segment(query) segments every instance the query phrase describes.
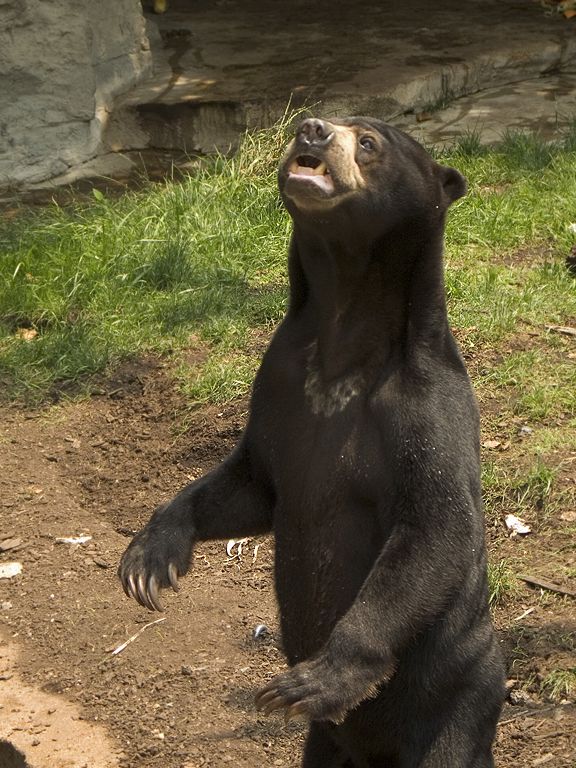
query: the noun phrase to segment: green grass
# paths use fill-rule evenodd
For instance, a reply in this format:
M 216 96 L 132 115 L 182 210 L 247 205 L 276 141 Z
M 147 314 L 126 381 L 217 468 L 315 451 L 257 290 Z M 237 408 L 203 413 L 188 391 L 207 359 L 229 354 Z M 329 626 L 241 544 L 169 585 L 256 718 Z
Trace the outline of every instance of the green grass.
M 0 379 L 12 397 L 40 401 L 55 394 L 63 383 L 87 381 L 86 377 L 125 358 L 153 351 L 163 355 L 184 348 L 191 333 L 197 334 L 214 348 L 216 356 L 242 345 L 250 327 L 272 328 L 283 314 L 286 294 L 286 247 L 289 234 L 288 219 L 279 204 L 275 181 L 277 160 L 283 140 L 281 129 L 248 137 L 238 156 L 231 160 L 220 158 L 205 163 L 199 171 L 182 182 L 154 186 L 110 200 L 97 191 L 92 203 L 63 207 L 53 205 L 41 211 L 24 211 L 12 221 L 0 224 Z M 237 395 L 237 384 L 230 391 L 225 387 L 210 387 L 217 398 Z M 21 329 L 34 329 L 38 335 L 30 341 L 21 339 Z M 206 375 L 214 379 L 213 362 Z
M 247 390 L 258 359 L 250 339 L 253 330 L 268 334 L 282 317 L 286 299 L 286 249 L 291 223 L 279 203 L 276 187 L 276 165 L 286 139 L 286 124 L 275 129 L 247 136 L 236 158 L 207 160 L 193 175 L 181 182 L 152 186 L 114 200 L 97 191 L 92 202 L 63 207 L 54 204 L 41 210 L 23 210 L 14 218 L 0 222 L 0 384 L 9 397 L 40 403 L 58 396 L 63 388 L 89 386 L 91 374 L 109 369 L 123 359 L 152 352 L 177 358 L 194 334 L 204 342 L 211 353 L 201 369 L 186 373 L 189 397 L 202 402 L 228 400 Z M 576 217 L 576 124 L 561 142 L 549 146 L 532 136 L 508 134 L 499 148 L 488 150 L 471 134 L 439 159 L 457 167 L 469 178 L 469 193 L 451 209 L 447 231 L 447 287 L 452 324 L 463 331 L 464 352 L 479 353 L 488 345 L 504 344 L 523 327 L 543 329 L 545 324 L 574 324 L 576 316 L 576 282 L 562 263 L 576 237 L 567 227 Z M 518 352 L 479 379 L 480 386 L 515 389 L 518 415 L 542 419 L 557 413 L 574 412 L 575 368 L 560 340 L 549 335 L 537 352 Z M 38 333 L 31 341 L 21 337 L 22 328 Z
M 516 591 L 516 582 L 513 573 L 506 560 L 503 559 L 496 563 L 489 563 L 488 568 L 489 603 L 491 607 L 503 604 L 510 595 Z
M 486 515 L 487 520 L 493 524 L 502 527 L 504 518 L 508 514 L 513 514 L 525 520 L 536 533 L 552 519 L 559 509 L 570 506 L 576 498 L 572 490 L 559 488 L 557 478 L 569 469 L 561 464 L 555 466 L 550 463 L 550 459 L 544 460 L 539 454 L 544 448 L 537 434 L 534 445 L 530 447 L 537 452 L 533 459 L 524 446 L 519 446 L 518 453 L 526 465 L 521 468 L 515 467 L 513 457 L 508 462 L 502 458 L 483 461 L 482 481 Z
M 196 403 L 225 402 L 242 396 L 247 392 L 253 381 L 259 361 L 256 356 L 239 352 L 220 355 L 213 354 L 199 372 L 195 371 L 186 366 L 180 369 L 179 376 L 183 383 L 183 391 L 191 402 Z
M 553 339 L 546 339 L 545 345 L 537 349 L 515 351 L 505 356 L 501 362 L 482 374 L 477 381 L 477 386 L 499 388 L 504 395 L 508 391 L 513 399 L 513 412 L 530 422 L 570 414 L 576 415 L 576 366 L 572 358 L 565 354 L 555 354 L 555 343 Z M 538 376 L 534 378 L 534 371 L 538 371 Z
M 569 669 L 564 669 L 554 670 L 546 675 L 541 683 L 541 691 L 553 701 L 561 700 L 569 698 L 573 701 L 576 696 L 576 667 Z
M 568 227 L 575 217 L 573 203 L 576 194 L 575 151 L 565 149 L 561 144 L 550 146 L 533 139 L 520 142 L 521 135 L 515 144 L 510 136 L 502 147 L 493 150 L 456 147 L 439 159 L 455 165 L 468 177 L 469 194 L 454 206 L 449 217 L 447 232 L 447 286 L 452 320 L 456 326 L 475 328 L 470 341 L 499 341 L 515 330 L 521 322 L 535 325 L 558 324 L 576 316 L 576 296 L 574 277 L 565 269 L 564 260 L 575 240 Z M 535 146 L 542 147 L 542 156 L 534 160 Z M 531 252 L 545 254 L 539 259 L 531 258 Z

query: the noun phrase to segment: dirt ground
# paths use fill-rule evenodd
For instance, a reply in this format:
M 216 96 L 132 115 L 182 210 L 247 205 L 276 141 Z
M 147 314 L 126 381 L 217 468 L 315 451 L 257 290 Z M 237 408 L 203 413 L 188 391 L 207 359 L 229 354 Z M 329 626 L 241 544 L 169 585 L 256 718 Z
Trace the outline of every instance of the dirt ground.
M 228 556 L 225 541 L 201 546 L 196 552 L 193 573 L 183 580 L 181 593 L 165 595 L 166 614 L 152 614 L 125 597 L 115 576 L 118 560 L 132 533 L 146 521 L 154 506 L 221 460 L 237 440 L 245 420 L 246 401 L 224 408 L 209 407 L 189 413 L 165 363 L 149 360 L 124 366 L 89 399 L 31 411 L 12 406 L 0 409 L 0 546 L 0 565 L 21 562 L 22 574 L 0 581 L 0 738 L 21 749 L 32 768 L 196 768 L 202 766 L 297 766 L 305 725 L 296 722 L 286 726 L 280 716 L 261 717 L 252 706 L 255 690 L 283 667 L 272 582 L 273 541 L 269 538 L 248 541 L 239 555 L 237 545 Z M 573 697 L 547 697 L 539 684 L 550 671 L 575 665 L 576 600 L 522 585 L 494 613 L 515 688 L 503 713 L 496 748 L 498 766 L 570 768 L 576 767 L 576 709 Z M 522 570 L 553 578 L 563 567 L 576 568 L 576 556 L 569 513 L 523 540 L 509 540 L 503 530 L 489 529 L 492 561 L 521 561 Z M 0 744 L 0 766 L 24 768 L 24 761 Z M 59 538 L 91 536 L 85 543 L 59 542 Z M 117 654 L 111 652 L 141 630 L 137 638 Z M 568 462 L 564 482 L 572 482 L 574 465 Z

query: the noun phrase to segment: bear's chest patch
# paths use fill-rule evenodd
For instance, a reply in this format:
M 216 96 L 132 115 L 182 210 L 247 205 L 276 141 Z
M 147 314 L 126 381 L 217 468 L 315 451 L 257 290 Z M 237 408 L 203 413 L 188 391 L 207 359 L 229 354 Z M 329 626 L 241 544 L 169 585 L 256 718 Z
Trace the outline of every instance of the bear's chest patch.
M 341 412 L 356 398 L 365 390 L 366 378 L 364 373 L 360 371 L 351 373 L 332 381 L 326 382 L 321 375 L 316 357 L 315 348 L 310 355 L 308 361 L 304 389 L 306 399 L 314 415 L 329 417 Z

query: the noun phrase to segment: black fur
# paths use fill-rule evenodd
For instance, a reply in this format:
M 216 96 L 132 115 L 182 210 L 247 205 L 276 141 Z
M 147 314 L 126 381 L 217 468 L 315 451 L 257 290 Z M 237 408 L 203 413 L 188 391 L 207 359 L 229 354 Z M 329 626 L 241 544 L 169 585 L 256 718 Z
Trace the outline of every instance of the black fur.
M 491 747 L 503 697 L 503 668 L 488 609 L 486 559 L 479 475 L 479 421 L 476 403 L 463 362 L 448 325 L 443 278 L 442 251 L 445 212 L 450 203 L 465 192 L 465 182 L 456 170 L 440 166 L 410 137 L 372 118 L 348 118 L 336 121 L 304 120 L 278 172 L 281 195 L 294 223 L 289 259 L 291 292 L 289 308 L 264 357 L 254 384 L 249 420 L 239 445 L 220 467 L 188 487 L 154 515 L 123 556 L 119 574 L 128 593 L 149 607 L 159 607 L 157 590 L 188 570 L 195 541 L 246 536 L 273 531 L 276 539 L 275 573 L 284 647 L 291 668 L 258 693 L 257 702 L 265 711 L 282 708 L 288 717 L 304 713 L 312 722 L 303 760 L 304 768 L 488 768 L 493 765 Z M 326 161 L 330 173 L 308 179 L 301 166 Z

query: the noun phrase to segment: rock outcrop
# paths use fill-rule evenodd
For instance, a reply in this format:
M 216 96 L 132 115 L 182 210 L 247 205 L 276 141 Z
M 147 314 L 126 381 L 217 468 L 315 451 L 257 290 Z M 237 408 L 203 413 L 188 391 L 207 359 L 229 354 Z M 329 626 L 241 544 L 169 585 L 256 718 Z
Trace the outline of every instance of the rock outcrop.
M 114 97 L 130 88 L 149 72 L 152 64 L 148 37 L 140 0 L 9 0 L 0 0 L 0 188 L 15 187 L 53 177 L 97 154 Z

